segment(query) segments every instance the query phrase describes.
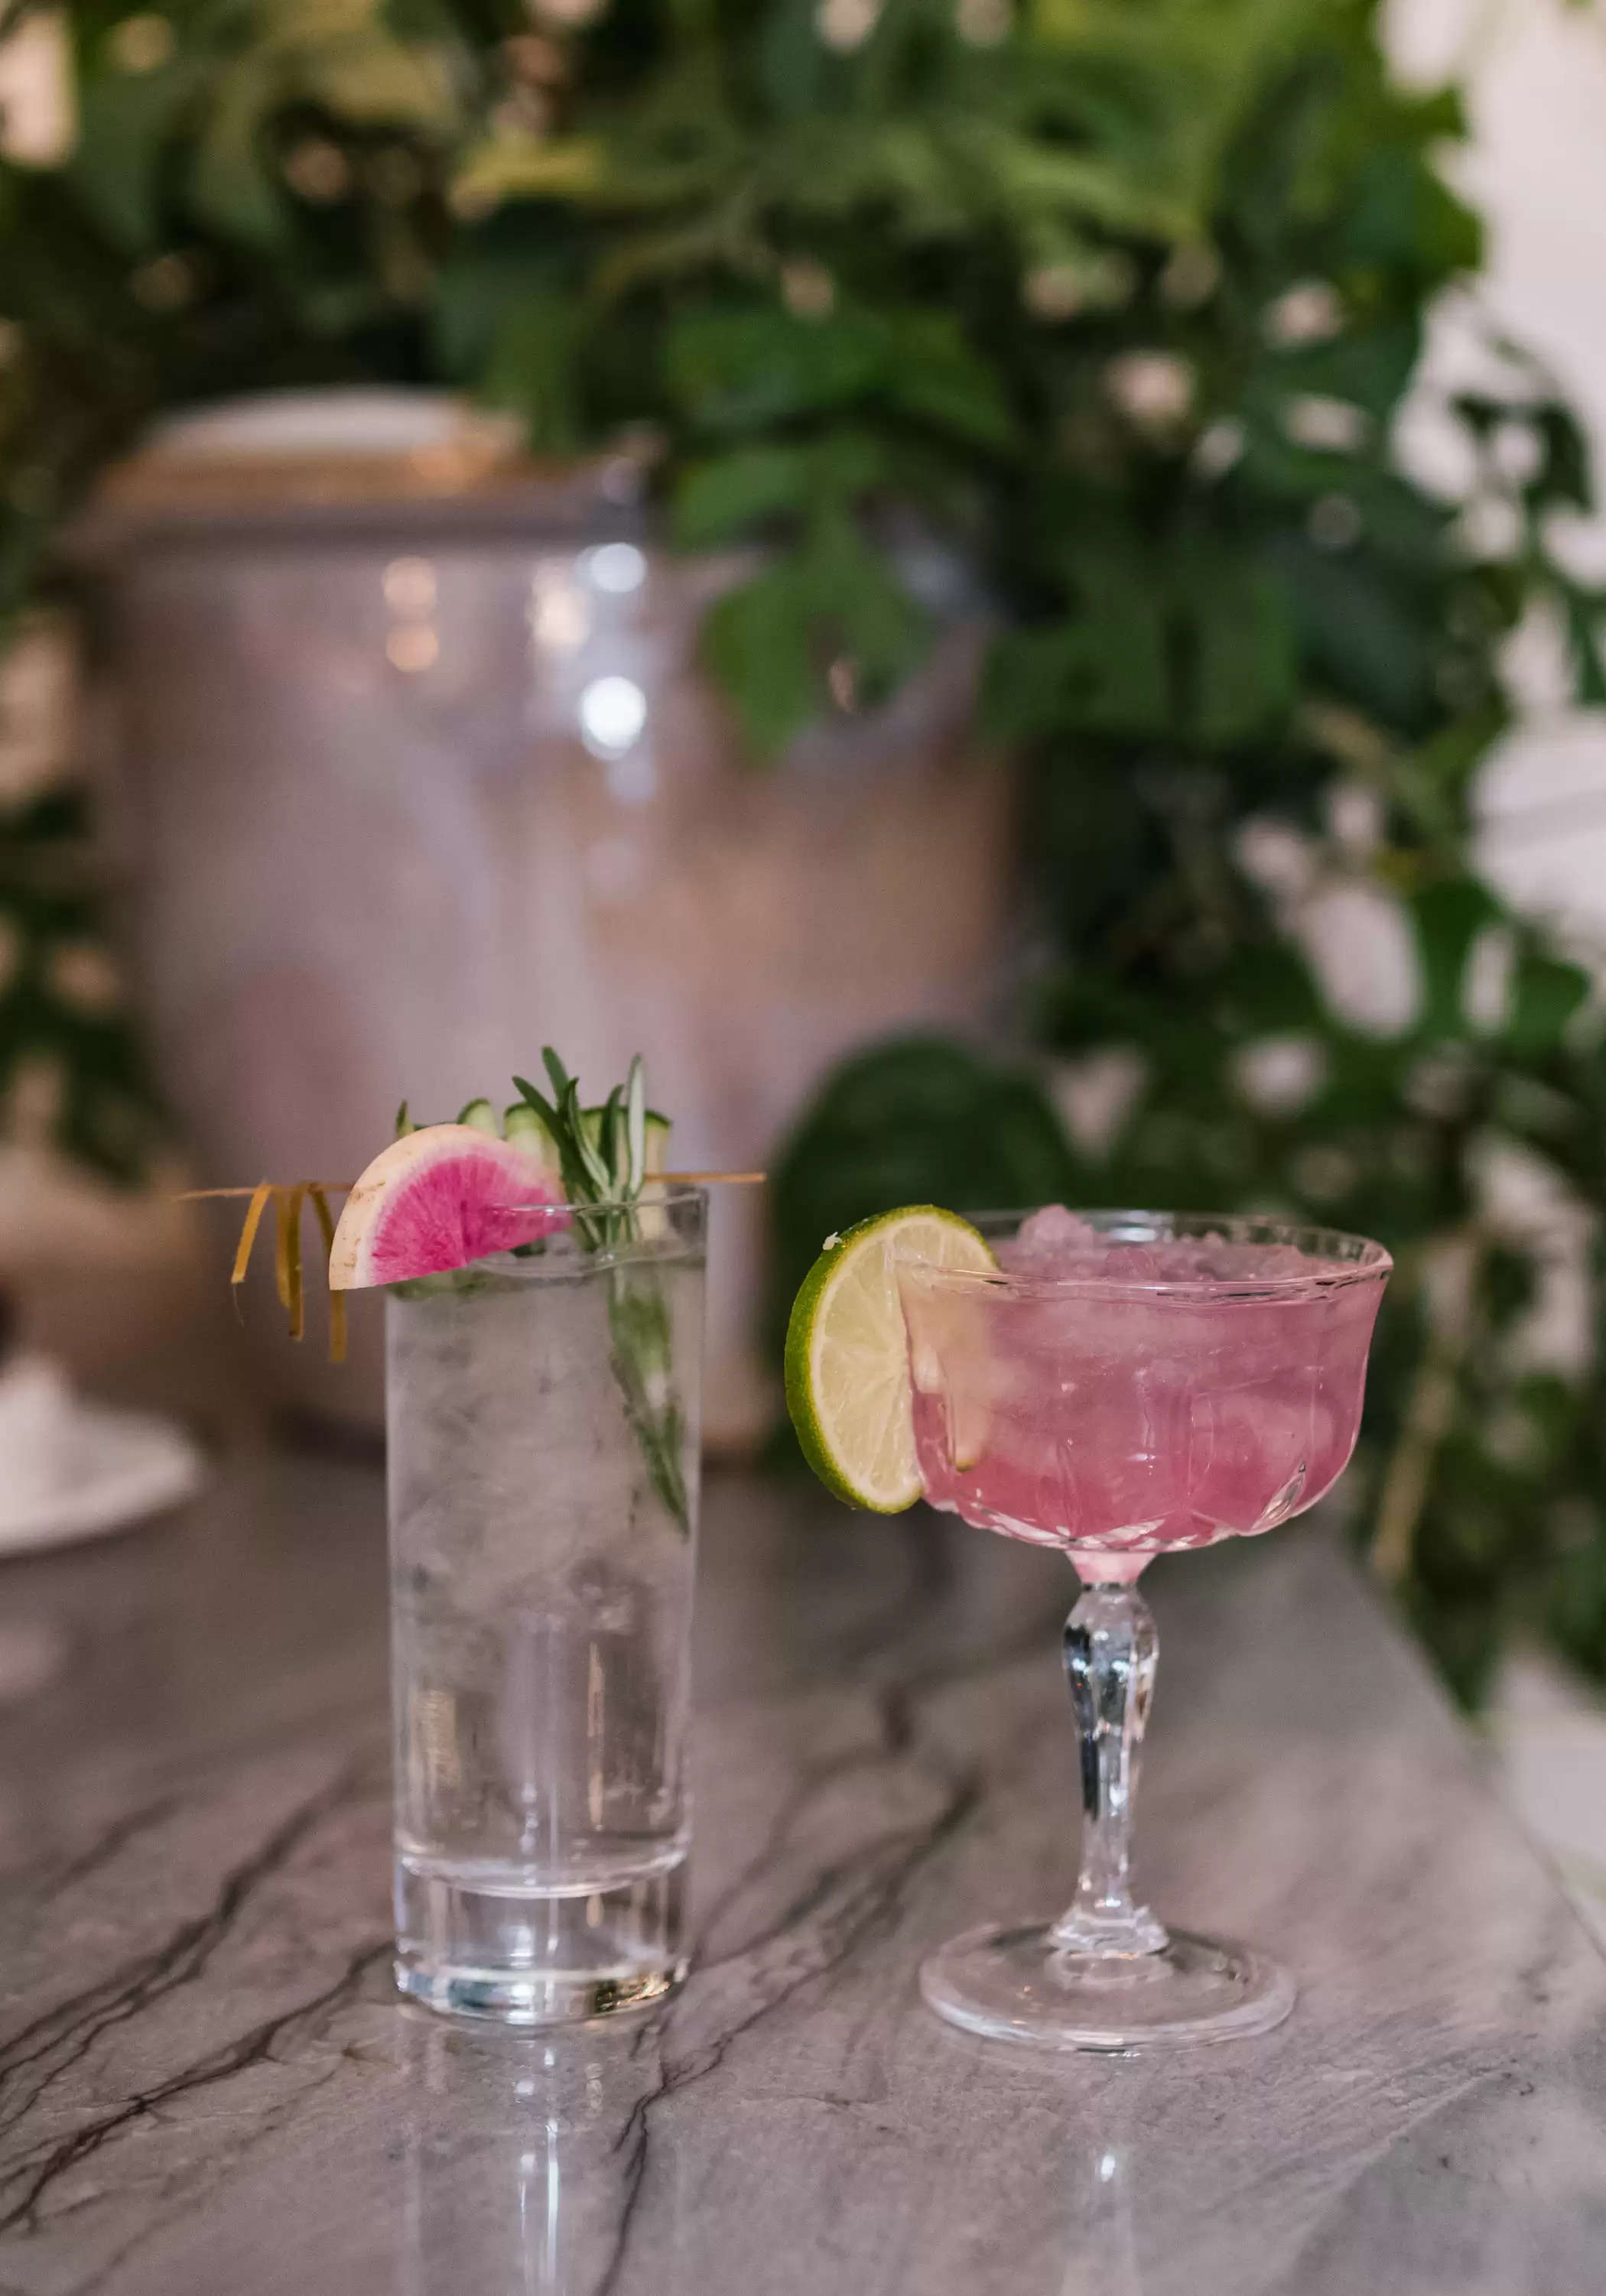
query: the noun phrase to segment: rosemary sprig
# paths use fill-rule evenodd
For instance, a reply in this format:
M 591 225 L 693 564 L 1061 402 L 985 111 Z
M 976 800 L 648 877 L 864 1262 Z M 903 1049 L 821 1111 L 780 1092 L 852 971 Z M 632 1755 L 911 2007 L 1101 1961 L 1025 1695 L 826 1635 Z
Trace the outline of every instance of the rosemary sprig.
M 544 1123 L 556 1146 L 574 1229 L 589 1250 L 611 1250 L 643 1241 L 638 1201 L 647 1176 L 647 1111 L 644 1063 L 638 1054 L 623 1086 L 614 1086 L 591 1125 L 581 1103 L 578 1085 L 550 1046 L 542 1054 L 550 1095 L 515 1075 L 515 1086 Z M 613 1367 L 655 1491 L 684 1534 L 690 1535 L 690 1513 L 682 1456 L 685 1423 L 674 1377 L 671 1320 L 657 1268 L 627 1259 L 610 1269 L 608 1306 Z

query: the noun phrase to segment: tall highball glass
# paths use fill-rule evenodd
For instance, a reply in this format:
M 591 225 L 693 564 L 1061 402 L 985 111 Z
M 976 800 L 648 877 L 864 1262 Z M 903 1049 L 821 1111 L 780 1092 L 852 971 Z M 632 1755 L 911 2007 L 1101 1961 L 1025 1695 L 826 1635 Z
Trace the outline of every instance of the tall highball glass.
M 396 1974 L 401 1991 L 434 2008 L 532 2027 L 582 2022 L 656 2001 L 685 1975 L 682 1913 L 690 1821 L 686 1774 L 696 1525 L 706 1201 L 699 1189 L 655 1187 L 637 1204 L 589 1208 L 539 1245 L 392 1289 L 387 1302 L 387 1400 L 394 1750 Z

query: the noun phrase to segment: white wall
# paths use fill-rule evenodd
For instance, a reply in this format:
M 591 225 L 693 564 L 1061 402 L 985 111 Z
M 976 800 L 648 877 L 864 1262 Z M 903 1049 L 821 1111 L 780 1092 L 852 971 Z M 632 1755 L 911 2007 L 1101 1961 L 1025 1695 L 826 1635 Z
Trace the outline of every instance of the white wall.
M 1606 0 L 1392 0 L 1388 20 L 1391 49 L 1403 78 L 1429 86 L 1454 75 L 1466 81 L 1474 149 L 1455 166 L 1456 180 L 1488 223 L 1488 262 L 1478 298 L 1498 323 L 1542 357 L 1592 430 L 1601 491 L 1606 495 Z M 1582 716 L 1557 706 L 1552 644 L 1541 629 L 1518 648 L 1514 676 L 1532 711 L 1528 726 L 1488 764 L 1483 787 L 1486 864 L 1511 897 L 1559 917 L 1595 945 L 1606 946 L 1606 714 Z M 1577 573 L 1606 585 L 1606 519 L 1568 521 L 1564 541 Z M 1452 372 L 1467 352 L 1462 316 L 1452 307 L 1436 326 L 1429 364 Z

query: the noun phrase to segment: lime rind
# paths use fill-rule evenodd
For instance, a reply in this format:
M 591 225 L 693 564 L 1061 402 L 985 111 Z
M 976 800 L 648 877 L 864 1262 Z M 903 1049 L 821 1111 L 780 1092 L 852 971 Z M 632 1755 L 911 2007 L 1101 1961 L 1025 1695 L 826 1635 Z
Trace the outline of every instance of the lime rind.
M 845 1505 L 884 1514 L 902 1512 L 921 1496 L 922 1487 L 915 1449 L 907 1349 L 894 1267 L 897 1246 L 920 1243 L 943 1264 L 984 1273 L 997 1267 L 992 1252 L 978 1232 L 959 1216 L 938 1206 L 908 1206 L 872 1218 L 830 1239 L 799 1289 L 790 1316 L 785 1354 L 785 1382 L 788 1409 L 805 1457 L 819 1478 Z

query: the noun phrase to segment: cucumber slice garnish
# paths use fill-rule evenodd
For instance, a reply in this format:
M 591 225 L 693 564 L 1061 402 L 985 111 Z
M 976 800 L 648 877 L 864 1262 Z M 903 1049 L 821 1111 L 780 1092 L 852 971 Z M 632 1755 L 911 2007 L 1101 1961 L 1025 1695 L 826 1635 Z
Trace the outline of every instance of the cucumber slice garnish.
M 503 1136 L 508 1143 L 527 1150 L 555 1172 L 558 1169 L 560 1160 L 556 1144 L 550 1128 L 538 1111 L 521 1100 L 510 1104 L 503 1115 Z

